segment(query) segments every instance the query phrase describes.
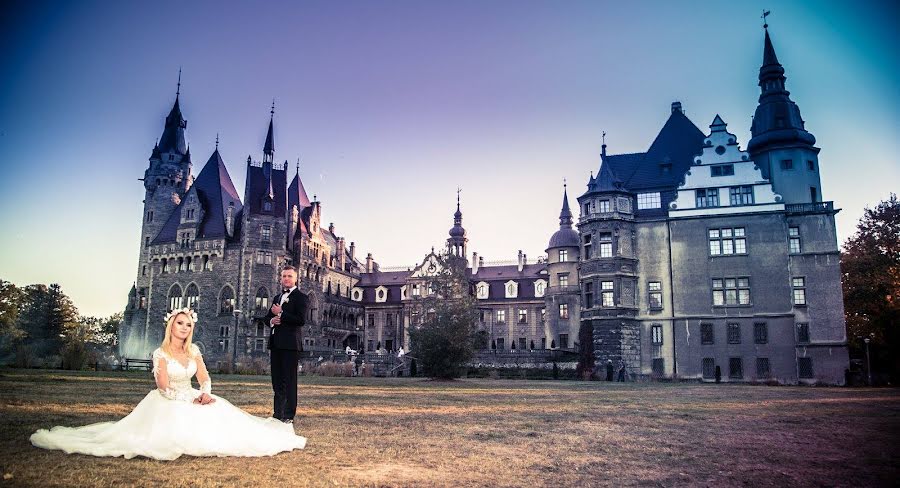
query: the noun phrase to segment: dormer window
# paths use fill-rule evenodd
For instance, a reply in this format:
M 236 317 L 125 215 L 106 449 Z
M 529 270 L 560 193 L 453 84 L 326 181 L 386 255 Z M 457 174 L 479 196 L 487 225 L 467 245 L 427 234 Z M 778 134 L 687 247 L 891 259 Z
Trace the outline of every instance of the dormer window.
M 263 211 L 267 212 L 271 212 L 272 210 L 272 202 L 268 201 L 264 201 L 263 204 Z
M 168 160 L 171 162 L 175 160 L 174 154 L 169 154 Z

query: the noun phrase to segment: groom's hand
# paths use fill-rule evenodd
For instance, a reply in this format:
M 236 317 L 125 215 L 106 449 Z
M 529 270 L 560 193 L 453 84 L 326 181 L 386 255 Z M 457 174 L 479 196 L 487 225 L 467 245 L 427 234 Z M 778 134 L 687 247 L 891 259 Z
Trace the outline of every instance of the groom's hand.
M 271 308 L 271 312 L 275 315 L 280 315 L 282 311 L 282 307 L 281 306 L 277 304 L 273 304 L 273 306 Z
M 272 326 L 273 326 L 277 325 L 281 323 L 281 317 L 279 316 L 275 316 L 277 317 L 273 317 L 270 322 Z

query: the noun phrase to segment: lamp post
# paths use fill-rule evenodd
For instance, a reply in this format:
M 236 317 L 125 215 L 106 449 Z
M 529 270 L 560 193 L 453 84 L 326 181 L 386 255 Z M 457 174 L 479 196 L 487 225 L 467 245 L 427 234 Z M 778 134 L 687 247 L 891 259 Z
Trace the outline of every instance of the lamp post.
M 233 315 L 235 319 L 234 327 L 234 331 L 232 335 L 232 342 L 231 367 L 231 372 L 234 373 L 236 368 L 237 344 L 239 321 L 239 317 L 242 312 L 238 309 L 233 310 Z
M 866 353 L 867 369 L 868 385 L 871 386 L 872 384 L 872 380 L 870 360 L 869 349 L 870 337 L 863 338 L 865 345 Z

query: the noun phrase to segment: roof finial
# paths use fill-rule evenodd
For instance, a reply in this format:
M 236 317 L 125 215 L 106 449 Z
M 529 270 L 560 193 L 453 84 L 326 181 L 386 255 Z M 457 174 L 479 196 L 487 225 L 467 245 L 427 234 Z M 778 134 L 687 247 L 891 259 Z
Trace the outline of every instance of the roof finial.
M 215 149 L 218 150 L 219 140 L 219 133 L 217 132 L 216 136 L 215 145 Z
M 763 18 L 764 26 L 763 24 L 764 29 L 767 29 L 768 26 L 766 17 L 770 15 L 771 11 L 763 9 L 763 13 L 761 16 L 762 20 Z
M 300 159 L 298 156 L 296 166 L 297 175 L 299 175 Z
M 181 81 L 182 67 L 179 67 L 178 81 L 177 84 L 176 97 L 177 99 L 180 95 L 180 89 Z
M 601 154 L 602 156 L 606 156 L 606 148 L 607 146 L 605 141 L 606 133 L 605 131 L 602 131 L 602 139 Z
M 567 181 L 565 177 L 563 178 L 564 186 L 564 191 L 566 190 L 567 186 Z
M 602 131 L 602 144 L 606 145 L 605 140 L 606 132 L 604 131 Z
M 459 210 L 460 206 L 460 198 L 461 188 L 458 187 L 457 190 L 457 207 Z
M 274 116 L 274 110 L 275 102 L 275 98 L 273 98 L 272 105 L 270 112 L 272 119 Z

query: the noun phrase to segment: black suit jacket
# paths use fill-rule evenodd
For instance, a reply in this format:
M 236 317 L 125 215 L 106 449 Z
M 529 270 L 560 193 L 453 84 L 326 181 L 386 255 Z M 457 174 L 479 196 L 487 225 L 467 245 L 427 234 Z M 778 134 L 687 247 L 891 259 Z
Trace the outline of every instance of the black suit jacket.
M 308 297 L 298 289 L 294 289 L 288 297 L 288 302 L 282 306 L 281 323 L 272 327 L 268 343 L 268 349 L 277 349 L 302 351 L 302 327 L 305 323 L 308 307 Z M 271 319 L 275 317 L 270 308 L 263 320 L 268 327 L 271 323 Z M 280 303 L 282 294 L 277 294 L 271 303 L 276 304 Z

